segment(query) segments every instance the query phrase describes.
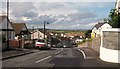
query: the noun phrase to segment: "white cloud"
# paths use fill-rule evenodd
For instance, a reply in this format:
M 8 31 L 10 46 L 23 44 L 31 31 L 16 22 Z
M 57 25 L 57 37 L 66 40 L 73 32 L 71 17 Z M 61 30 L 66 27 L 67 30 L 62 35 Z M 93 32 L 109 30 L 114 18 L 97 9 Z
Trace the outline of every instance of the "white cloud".
M 32 18 L 25 17 L 21 17 L 23 21 L 30 21 L 31 19 Z
M 58 20 L 53 23 L 54 24 L 58 23 L 63 20 L 65 19 L 63 18 L 59 18 Z
M 88 27 L 92 27 L 96 25 L 98 22 L 94 22 L 96 23 L 90 23 L 89 22 Z
M 102 8 L 106 8 L 110 6 L 112 4 L 106 3 L 95 3 L 89 2 L 91 3 L 87 2 L 86 3 L 74 2 L 49 2 L 51 3 L 47 2 L 19 2 L 21 3 L 17 2 L 12 2 L 14 3 L 10 3 L 10 19 L 12 19 L 12 21 L 20 22 L 24 22 L 28 24 L 26 25 L 31 28 L 31 26 L 33 26 L 37 27 L 35 28 L 40 27 L 38 28 L 43 27 L 43 23 L 44 21 L 48 21 L 50 24 L 45 27 L 47 27 L 53 29 L 51 28 L 58 29 L 75 29 L 90 28 L 96 23 L 93 23 L 99 21 L 100 18 L 99 17 L 100 15 L 96 13 L 96 7 L 97 9 Z M 5 10 L 5 6 L 4 9 L 1 10 Z M 98 10 L 97 12 L 99 12 Z M 101 14 L 102 16 L 102 13 Z
M 115 0 L 9 0 L 12 2 L 115 2 Z M 2 0 L 0 1 L 5 2 L 7 0 Z
M 68 16 L 66 15 L 77 13 L 79 11 L 71 9 L 63 7 L 64 8 L 55 9 L 43 11 L 40 11 L 36 12 L 40 15 L 38 16 L 44 15 L 48 15 L 52 14 L 57 15 L 63 15 Z
M 66 18 L 65 21 L 71 21 L 73 19 L 69 18 Z

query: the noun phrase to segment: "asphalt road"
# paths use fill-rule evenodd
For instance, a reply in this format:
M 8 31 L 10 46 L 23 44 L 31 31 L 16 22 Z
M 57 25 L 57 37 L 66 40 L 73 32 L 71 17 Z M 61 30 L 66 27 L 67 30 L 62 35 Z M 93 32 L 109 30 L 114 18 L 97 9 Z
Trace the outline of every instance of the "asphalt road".
M 85 58 L 82 52 L 77 49 L 79 48 L 54 48 L 51 50 L 47 50 L 39 51 L 35 53 L 30 54 L 18 57 L 7 59 L 2 61 L 2 63 L 3 69 L 9 69 L 9 67 L 18 67 L 20 69 L 29 67 L 28 69 L 32 68 L 31 67 L 36 67 L 38 68 L 43 67 L 47 67 L 51 68 L 56 67 L 118 67 L 118 64 L 115 64 L 102 61 L 98 58 L 93 58 L 85 59 Z M 15 68 L 10 68 L 13 69 Z M 36 68 L 33 68 L 34 69 Z

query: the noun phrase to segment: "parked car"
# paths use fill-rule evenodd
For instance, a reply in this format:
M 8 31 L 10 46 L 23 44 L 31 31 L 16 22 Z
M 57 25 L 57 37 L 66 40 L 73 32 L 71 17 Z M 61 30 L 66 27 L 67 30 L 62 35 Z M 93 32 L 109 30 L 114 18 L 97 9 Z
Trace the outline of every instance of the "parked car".
M 51 47 L 49 43 L 45 43 L 44 40 L 37 40 L 35 43 L 35 48 L 44 49 L 50 49 Z
M 73 48 L 73 46 L 71 42 L 72 41 L 67 40 L 62 42 L 63 48 Z
M 55 47 L 58 48 L 63 48 L 63 44 L 64 43 L 60 42 L 58 44 L 57 43 Z
M 73 43 L 71 44 L 75 47 L 78 47 L 77 43 Z

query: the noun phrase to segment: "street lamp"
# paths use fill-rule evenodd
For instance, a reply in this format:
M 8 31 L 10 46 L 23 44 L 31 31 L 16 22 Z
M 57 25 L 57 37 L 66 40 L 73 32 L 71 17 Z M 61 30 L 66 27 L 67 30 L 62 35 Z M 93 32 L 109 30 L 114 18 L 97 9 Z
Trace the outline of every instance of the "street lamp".
M 33 40 L 32 41 L 34 47 L 34 25 L 33 27 L 33 33 L 32 31 L 33 36 Z
M 44 21 L 44 43 L 45 41 L 45 24 L 50 24 L 48 22 Z

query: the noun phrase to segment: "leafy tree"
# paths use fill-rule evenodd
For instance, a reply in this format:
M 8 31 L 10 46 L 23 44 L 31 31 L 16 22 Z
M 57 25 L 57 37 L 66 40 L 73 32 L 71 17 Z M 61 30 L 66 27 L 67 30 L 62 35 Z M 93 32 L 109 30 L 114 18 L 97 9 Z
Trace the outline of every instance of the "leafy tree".
M 120 21 L 117 20 L 120 20 L 120 13 L 117 13 L 119 12 L 115 9 L 111 9 L 110 14 L 109 12 L 109 17 L 106 19 L 104 19 L 104 22 L 108 22 L 113 28 L 120 28 L 120 26 L 117 24 L 120 23 Z
M 91 34 L 92 30 L 89 30 L 85 32 L 85 36 L 86 38 L 90 38 L 91 36 Z

